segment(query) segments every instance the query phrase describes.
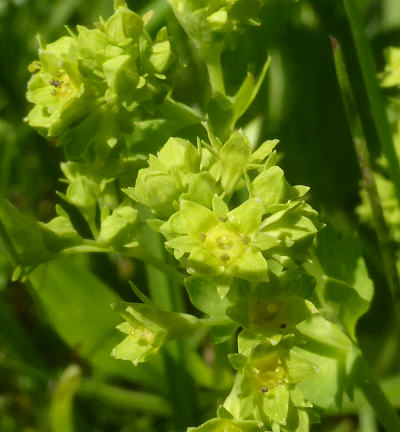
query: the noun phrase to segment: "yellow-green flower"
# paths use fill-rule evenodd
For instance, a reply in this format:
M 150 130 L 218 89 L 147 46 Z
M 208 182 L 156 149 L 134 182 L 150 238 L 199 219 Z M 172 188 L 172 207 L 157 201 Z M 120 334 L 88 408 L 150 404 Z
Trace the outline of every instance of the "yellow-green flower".
M 268 267 L 267 262 L 262 253 L 263 250 L 279 245 L 279 240 L 260 232 L 260 228 L 263 212 L 263 206 L 252 198 L 230 212 L 222 199 L 214 195 L 213 204 L 213 210 L 191 201 L 181 201 L 180 211 L 176 213 L 159 229 L 167 238 L 166 246 L 174 250 L 175 258 L 180 259 L 187 255 L 186 264 L 188 273 L 213 276 L 228 275 L 251 280 L 268 280 Z

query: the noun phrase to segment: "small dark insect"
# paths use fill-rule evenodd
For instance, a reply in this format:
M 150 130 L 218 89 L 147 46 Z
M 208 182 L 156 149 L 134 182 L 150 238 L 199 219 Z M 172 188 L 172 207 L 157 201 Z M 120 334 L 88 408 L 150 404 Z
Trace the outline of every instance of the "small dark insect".
M 282 329 L 284 329 L 288 326 L 284 323 L 282 323 L 280 327 Z
M 269 390 L 267 386 L 262 386 L 260 389 L 261 393 L 267 393 Z
M 62 81 L 58 81 L 53 79 L 50 81 L 50 85 L 51 85 L 57 88 L 61 87 L 62 83 Z
M 226 222 L 228 219 L 228 217 L 226 216 L 220 216 L 219 219 L 221 222 Z

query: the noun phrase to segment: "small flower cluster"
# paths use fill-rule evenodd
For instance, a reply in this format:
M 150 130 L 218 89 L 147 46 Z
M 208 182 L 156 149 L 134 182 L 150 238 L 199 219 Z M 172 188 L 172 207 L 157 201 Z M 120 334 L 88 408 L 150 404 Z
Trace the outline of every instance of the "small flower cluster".
M 286 181 L 283 171 L 276 164 L 275 140 L 265 142 L 256 151 L 252 151 L 249 141 L 241 131 L 234 132 L 223 144 L 208 127 L 208 142 L 198 138 L 197 146 L 182 138 L 170 138 L 155 156 L 149 155 L 148 167 L 139 170 L 135 186 L 125 189 L 125 193 L 137 203 L 149 208 L 156 218 L 148 220 L 150 226 L 165 236 L 165 245 L 191 276 L 186 281 L 187 290 L 194 305 L 214 319 L 228 324 L 222 339 L 232 337 L 238 327 L 243 329 L 239 337 L 239 353 L 230 355 L 232 365 L 237 371 L 234 387 L 219 412 L 220 416 L 192 431 L 261 430 L 304 431 L 309 427 L 308 410 L 313 406 L 305 400 L 297 384 L 315 372 L 315 368 L 295 351 L 299 335 L 297 326 L 318 312 L 309 299 L 309 290 L 304 287 L 313 287 L 313 278 L 301 272 L 301 266 L 308 258 L 308 251 L 321 225 L 317 213 L 303 200 L 309 188 L 302 186 L 292 186 Z M 133 360 L 130 354 L 122 351 L 121 358 Z
M 60 138 L 61 144 L 77 138 L 88 143 L 106 141 L 111 148 L 116 145 L 121 132 L 129 132 L 132 128 L 132 117 L 166 92 L 164 82 L 166 78 L 165 73 L 171 64 L 172 58 L 171 48 L 166 28 L 161 29 L 153 42 L 144 29 L 145 19 L 128 9 L 124 1 L 118 0 L 115 4 L 115 12 L 107 21 L 101 20 L 93 30 L 79 25 L 76 34 L 65 36 L 52 43 L 42 45 L 39 52 L 39 60 L 32 63 L 29 68 L 33 75 L 28 85 L 27 99 L 35 105 L 28 115 L 27 122 L 48 138 Z M 85 148 L 80 148 L 78 153 L 79 157 Z
M 63 238 L 76 251 L 106 250 L 144 259 L 144 242 L 139 241 L 144 222 L 163 236 L 165 247 L 176 259 L 175 273 L 186 270 L 185 287 L 194 306 L 207 315 L 205 319 L 161 309 L 139 292 L 135 292 L 145 303 L 120 303 L 115 307 L 125 321 L 117 328 L 127 336 L 113 351 L 113 356 L 137 364 L 146 361 L 158 352 L 166 342 L 208 327 L 216 343 L 235 337 L 239 328 L 238 352 L 228 357 L 237 375 L 232 390 L 215 418 L 190 431 L 213 432 L 265 431 L 304 432 L 309 431 L 309 412 L 312 406 L 303 396 L 298 383 L 316 373 L 316 369 L 297 350 L 301 336 L 300 325 L 312 319 L 318 311 L 311 300 L 315 280 L 301 268 L 310 258 L 309 250 L 322 225 L 315 210 L 304 201 L 309 187 L 289 185 L 281 168 L 277 166 L 276 140 L 268 140 L 255 149 L 242 130 L 235 130 L 236 123 L 256 97 L 268 67 L 268 60 L 257 82 L 249 73 L 236 96 L 229 98 L 224 94 L 224 84 L 215 92 L 223 103 L 230 102 L 229 118 L 221 122 L 217 111 L 210 109 L 203 134 L 195 144 L 181 137 L 170 137 L 156 154 L 141 155 L 129 145 L 121 145 L 120 136 L 166 101 L 164 108 L 177 124 L 199 120 L 192 109 L 170 99 L 167 90 L 172 53 L 166 29 L 161 29 L 153 42 L 144 29 L 145 19 L 130 11 L 122 0 L 116 0 L 114 15 L 91 30 L 79 26 L 76 35 L 67 36 L 41 47 L 38 61 L 31 65 L 33 76 L 28 87 L 28 99 L 36 105 L 28 116 L 29 123 L 47 137 L 58 138 L 69 160 L 61 166 L 68 185 L 63 198 L 79 210 L 90 228 L 93 239 L 88 242 L 80 237 L 66 212 L 58 207 L 58 216 L 46 225 L 46 229 Z M 174 12 L 186 31 L 199 47 L 209 68 L 211 82 L 216 59 L 246 24 L 253 24 L 264 0 L 220 0 L 216 1 L 170 0 Z M 224 75 L 218 71 L 214 77 L 219 85 Z
M 252 281 L 268 281 L 268 267 L 274 263 L 286 268 L 294 267 L 299 260 L 305 260 L 307 250 L 321 225 L 318 221 L 317 214 L 303 199 L 309 188 L 301 186 L 291 187 L 286 180 L 283 171 L 275 165 L 276 154 L 273 150 L 278 141 L 267 141 L 256 151 L 252 153 L 249 141 L 243 133 L 236 132 L 223 144 L 210 133 L 211 145 L 199 139 L 197 148 L 188 141 L 173 137 L 162 147 L 157 157 L 149 156 L 149 167 L 139 171 L 135 187 L 126 189 L 126 193 L 136 201 L 149 207 L 159 219 L 151 221 L 166 238 L 166 246 L 185 267 L 188 273 L 203 276 L 230 276 Z M 231 209 L 227 204 L 236 193 L 249 197 L 243 203 Z
M 178 19 L 189 36 L 204 53 L 214 55 L 223 51 L 225 47 L 233 44 L 237 36 L 242 30 L 244 26 L 251 25 L 259 25 L 258 17 L 261 7 L 265 4 L 265 0 L 208 0 L 204 1 L 194 0 L 168 0 L 173 8 Z

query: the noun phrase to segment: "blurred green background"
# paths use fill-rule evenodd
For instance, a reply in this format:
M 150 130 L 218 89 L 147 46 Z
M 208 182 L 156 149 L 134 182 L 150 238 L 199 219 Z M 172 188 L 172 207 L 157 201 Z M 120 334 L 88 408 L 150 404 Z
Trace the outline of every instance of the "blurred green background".
M 179 430 L 190 424 L 195 425 L 214 415 L 217 403 L 222 400 L 230 384 L 229 365 L 220 364 L 219 379 L 210 377 L 209 365 L 219 353 L 211 353 L 203 334 L 190 343 L 201 348 L 199 355 L 188 360 L 191 372 L 187 378 L 190 412 L 183 412 L 180 420 L 174 419 L 167 401 L 171 385 L 167 363 L 156 361 L 138 369 L 109 357 L 109 351 L 118 339 L 118 333 L 112 330 L 119 320 L 108 307 L 116 294 L 131 300 L 127 280 L 144 278 L 134 261 L 98 255 L 71 260 L 51 266 L 45 274 L 37 273 L 31 286 L 9 280 L 13 269 L 0 248 L 0 432 L 141 431 L 145 432 Z M 334 35 L 342 44 L 359 105 L 361 116 L 368 121 L 370 115 L 342 3 L 338 0 L 270 0 L 263 11 L 261 26 L 252 28 L 240 38 L 237 49 L 224 53 L 223 62 L 227 81 L 232 92 L 244 77 L 247 67 L 258 71 L 269 53 L 272 58 L 272 66 L 260 95 L 242 121 L 244 126 L 254 118 L 260 118 L 261 138 L 279 138 L 283 167 L 290 183 L 310 185 L 312 205 L 321 212 L 323 220 L 344 234 L 359 229 L 367 262 L 377 290 L 372 309 L 360 322 L 359 333 L 365 352 L 372 362 L 384 341 L 381 334 L 390 335 L 390 323 L 385 312 L 390 307 L 385 302 L 387 289 L 379 262 L 374 256 L 376 239 L 367 227 L 359 227 L 354 211 L 359 202 L 360 174 L 343 110 L 333 64 L 329 35 Z M 65 33 L 64 24 L 73 29 L 76 24 L 91 25 L 100 15 L 106 17 L 112 13 L 112 0 L 0 0 L 0 192 L 22 211 L 41 221 L 47 221 L 54 216 L 54 206 L 59 200 L 54 190 L 61 189 L 59 164 L 63 157 L 61 150 L 45 140 L 22 121 L 29 108 L 24 96 L 28 77 L 27 65 L 37 57 L 36 35 L 40 33 L 45 41 L 52 41 Z M 165 0 L 154 1 L 134 0 L 128 2 L 132 9 L 141 13 L 154 9 L 156 15 L 148 31 L 153 32 L 166 23 L 176 43 L 182 63 L 190 66 L 177 77 L 176 97 L 184 102 L 203 104 L 207 79 L 205 68 L 175 20 Z M 383 68 L 383 49 L 391 45 L 400 46 L 400 2 L 396 0 L 359 0 L 379 71 Z M 314 430 L 351 431 L 357 428 L 356 416 L 344 414 L 328 419 Z M 391 371 L 392 366 L 383 361 L 377 366 L 383 376 Z M 370 143 L 376 143 L 373 126 L 367 132 Z M 71 415 L 71 397 L 76 392 L 73 421 Z M 83 281 L 88 289 L 83 293 L 75 288 Z M 376 146 L 370 151 L 377 157 L 380 149 Z

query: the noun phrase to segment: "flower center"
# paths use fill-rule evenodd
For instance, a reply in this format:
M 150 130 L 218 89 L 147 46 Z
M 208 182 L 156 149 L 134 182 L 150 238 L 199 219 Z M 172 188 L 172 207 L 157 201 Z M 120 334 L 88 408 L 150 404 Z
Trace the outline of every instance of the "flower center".
M 228 265 L 243 253 L 245 249 L 250 242 L 250 238 L 247 242 L 247 236 L 244 242 L 243 240 L 243 236 L 231 230 L 227 227 L 225 222 L 221 222 L 208 232 L 204 240 L 204 246 L 214 254 L 224 265 Z
M 147 346 L 147 344 L 149 345 L 153 343 L 155 338 L 155 334 L 143 326 L 141 327 L 137 327 L 131 330 L 130 335 L 133 339 L 138 339 L 144 341 Z
M 285 381 L 285 372 L 282 366 L 282 363 L 278 355 L 275 353 L 261 359 L 253 364 L 252 370 L 254 382 L 255 386 L 263 393 L 268 393 L 268 391 L 284 383 Z
M 259 328 L 275 326 L 280 326 L 282 322 L 275 322 L 280 319 L 283 303 L 279 301 L 263 300 L 259 300 L 252 304 L 250 309 L 249 318 L 250 324 L 254 327 Z
M 68 98 L 75 95 L 77 91 L 76 87 L 72 83 L 68 75 L 65 71 L 61 69 L 56 73 L 56 77 L 51 79 L 49 83 L 53 88 L 51 92 L 53 96 L 57 96 L 62 99 Z

